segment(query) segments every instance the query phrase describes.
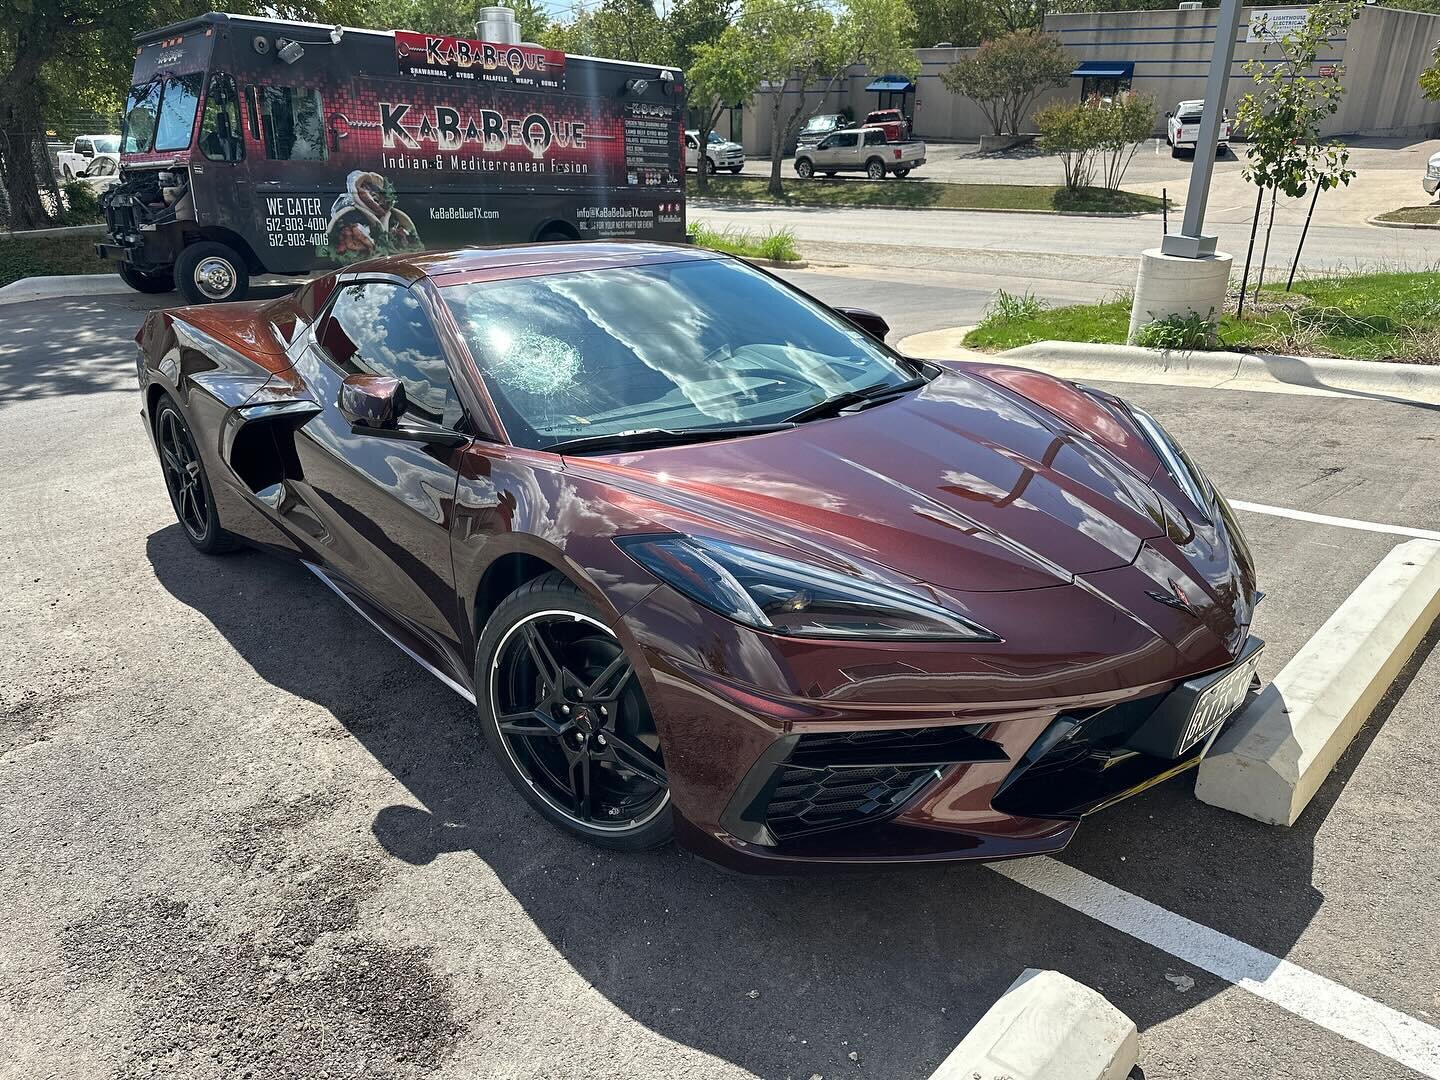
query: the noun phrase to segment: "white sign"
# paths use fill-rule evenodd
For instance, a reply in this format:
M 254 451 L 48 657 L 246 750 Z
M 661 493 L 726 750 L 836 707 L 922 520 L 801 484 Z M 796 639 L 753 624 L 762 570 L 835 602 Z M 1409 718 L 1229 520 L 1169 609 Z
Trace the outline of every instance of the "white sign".
M 1265 8 L 1252 10 L 1245 42 L 1250 43 L 1280 40 L 1291 35 L 1303 27 L 1307 18 L 1308 8 Z

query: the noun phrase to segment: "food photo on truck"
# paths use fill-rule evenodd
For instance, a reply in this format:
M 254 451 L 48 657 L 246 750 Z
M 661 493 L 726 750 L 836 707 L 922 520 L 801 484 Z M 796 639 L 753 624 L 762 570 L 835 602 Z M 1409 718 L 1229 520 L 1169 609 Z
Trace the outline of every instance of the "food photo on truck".
M 116 263 L 124 282 L 141 292 L 178 291 L 189 304 L 242 300 L 254 274 L 302 275 L 376 256 L 463 245 L 627 237 L 684 242 L 684 84 L 679 69 L 577 56 L 521 42 L 513 11 L 482 7 L 475 40 L 401 30 L 381 31 L 213 13 L 138 35 L 120 145 L 121 180 L 103 199 L 106 234 L 96 251 Z

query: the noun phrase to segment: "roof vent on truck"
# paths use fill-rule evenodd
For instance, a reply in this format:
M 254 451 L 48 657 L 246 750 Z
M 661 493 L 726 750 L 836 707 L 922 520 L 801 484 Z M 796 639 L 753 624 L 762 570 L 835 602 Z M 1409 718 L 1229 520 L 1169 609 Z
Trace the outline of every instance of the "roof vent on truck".
M 509 6 L 482 6 L 477 13 L 478 20 L 475 27 L 476 38 L 481 41 L 499 44 L 521 44 L 519 23 L 513 10 Z

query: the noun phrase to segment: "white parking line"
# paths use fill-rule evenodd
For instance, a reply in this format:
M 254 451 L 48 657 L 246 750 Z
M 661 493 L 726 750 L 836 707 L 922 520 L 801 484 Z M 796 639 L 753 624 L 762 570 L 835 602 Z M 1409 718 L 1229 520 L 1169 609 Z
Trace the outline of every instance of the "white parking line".
M 1052 858 L 1038 857 L 989 865 L 995 872 L 1108 926 L 1215 975 L 1332 1032 L 1436 1080 L 1440 1080 L 1440 1030 L 1323 977 L 1144 900 Z
M 1305 511 L 1235 500 L 1231 500 L 1229 505 L 1234 509 L 1267 515 L 1283 517 L 1316 524 L 1440 541 L 1440 531 L 1393 525 L 1313 513 Z

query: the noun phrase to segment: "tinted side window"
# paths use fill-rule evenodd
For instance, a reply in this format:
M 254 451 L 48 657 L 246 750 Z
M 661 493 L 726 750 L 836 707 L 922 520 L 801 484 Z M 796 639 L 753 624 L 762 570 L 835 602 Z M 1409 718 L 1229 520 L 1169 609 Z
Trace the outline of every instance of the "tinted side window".
M 886 142 L 885 133 L 878 131 L 866 132 L 865 139 L 865 146 L 884 145 Z
M 366 283 L 346 287 L 337 298 L 320 331 L 320 343 L 333 361 L 347 372 L 399 377 L 405 385 L 409 415 L 454 428 L 462 415 L 462 407 L 452 385 L 442 349 L 424 304 L 413 290 L 385 283 Z
M 285 86 L 262 86 L 260 90 L 260 109 L 266 157 L 273 160 L 323 160 L 327 157 L 323 119 L 323 106 L 318 90 Z
M 223 72 L 216 72 L 211 75 L 207 88 L 202 119 L 200 148 L 207 158 L 218 161 L 237 162 L 244 159 L 244 144 L 242 139 L 239 101 L 233 77 Z
M 838 133 L 832 137 L 833 140 L 832 145 L 836 147 L 855 147 L 858 143 L 858 133 L 851 132 L 849 133 Z

